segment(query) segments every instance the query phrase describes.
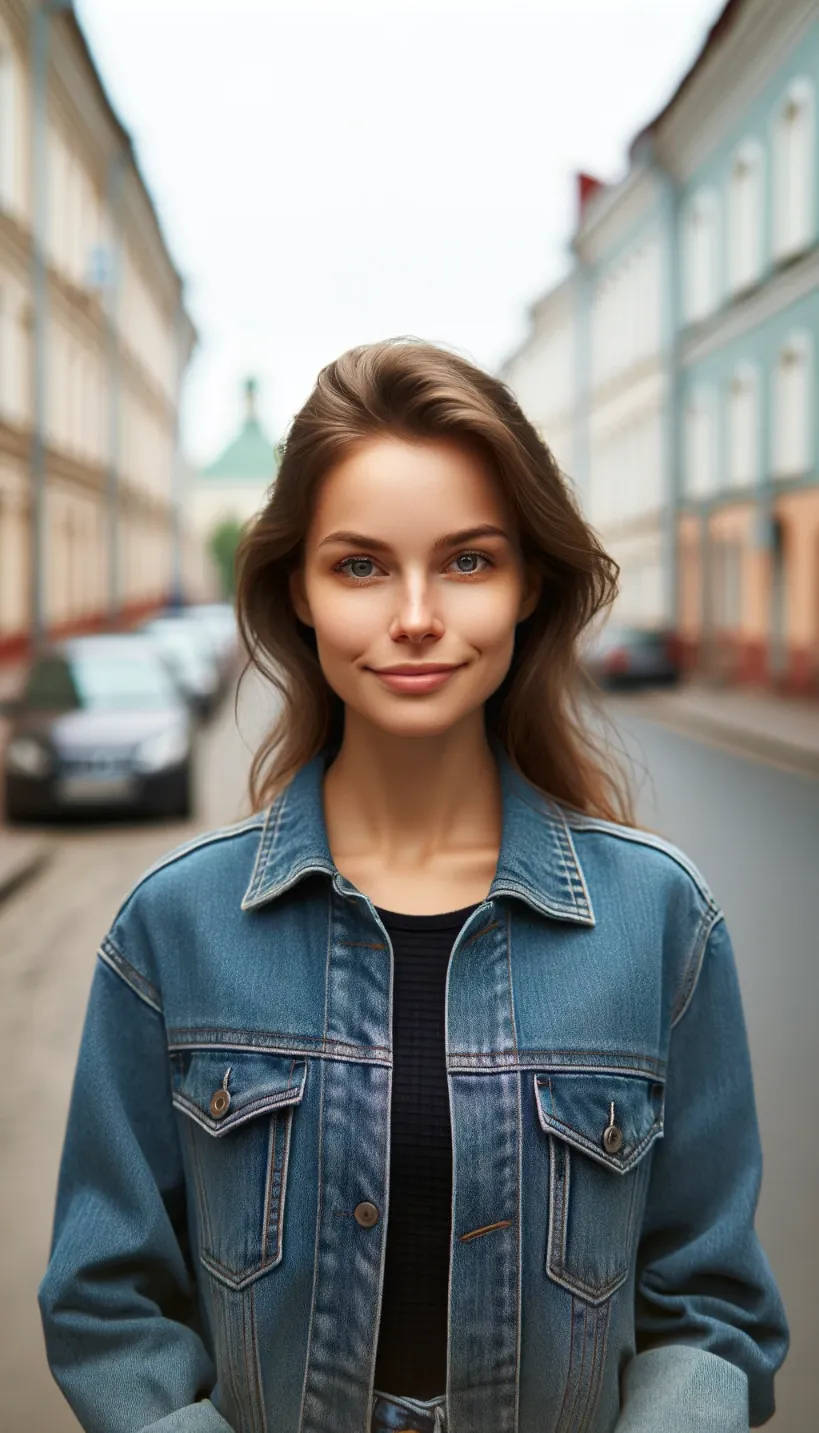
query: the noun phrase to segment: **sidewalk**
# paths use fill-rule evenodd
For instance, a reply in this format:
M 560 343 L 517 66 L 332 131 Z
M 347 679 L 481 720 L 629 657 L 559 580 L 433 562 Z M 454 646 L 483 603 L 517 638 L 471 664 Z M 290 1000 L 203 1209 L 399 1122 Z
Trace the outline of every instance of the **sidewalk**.
M 611 702 L 624 714 L 629 711 L 687 734 L 715 742 L 736 752 L 819 777 L 819 702 L 803 699 L 784 698 L 762 690 L 747 688 L 720 688 L 689 682 L 676 689 L 614 696 Z
M 0 793 L 0 903 L 23 883 L 37 873 L 53 852 L 54 844 L 47 836 L 38 832 L 31 833 L 7 828 L 2 823 L 2 797 Z M 16 666 L 7 666 L 0 664 L 0 701 L 13 697 L 19 689 L 23 668 Z M 2 752 L 7 736 L 8 724 L 0 714 L 0 752 Z

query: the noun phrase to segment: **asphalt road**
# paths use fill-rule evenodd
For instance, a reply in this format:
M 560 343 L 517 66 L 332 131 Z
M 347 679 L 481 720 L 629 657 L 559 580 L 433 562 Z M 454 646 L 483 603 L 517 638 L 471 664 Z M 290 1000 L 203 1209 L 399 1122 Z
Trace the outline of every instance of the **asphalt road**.
M 791 1351 L 777 1381 L 777 1414 L 768 1427 L 778 1433 L 812 1433 L 819 1425 L 819 1363 L 814 1346 L 816 1292 L 819 1287 L 819 1135 L 816 1122 L 819 1064 L 819 781 L 727 753 L 630 715 L 626 702 L 619 704 L 615 715 L 636 778 L 640 822 L 680 846 L 698 866 L 724 911 L 736 953 L 750 1039 L 764 1159 L 763 1182 L 757 1226 L 781 1288 L 792 1329 Z
M 815 1119 L 819 1000 L 819 784 L 703 746 L 629 715 L 621 719 L 631 762 L 637 764 L 641 821 L 678 843 L 697 862 L 725 911 L 737 951 L 752 1046 L 766 1165 L 759 1227 L 783 1290 L 793 1328 L 793 1350 L 779 1381 L 776 1433 L 811 1433 L 819 1404 L 819 1364 L 813 1353 L 812 1295 L 819 1284 L 819 1140 Z M 249 686 L 240 705 L 237 731 L 230 702 L 204 736 L 200 772 L 201 806 L 197 820 L 186 825 L 80 827 L 61 833 L 56 857 L 40 878 L 0 906 L 0 1048 L 4 1052 L 0 1109 L 0 1219 L 4 1240 L 0 1294 L 4 1313 L 0 1355 L 0 1433 L 76 1433 L 77 1425 L 52 1382 L 43 1355 L 34 1291 L 45 1263 L 58 1160 L 86 997 L 99 941 L 129 886 L 156 857 L 196 832 L 246 815 L 244 784 L 252 747 L 266 721 L 270 700 Z

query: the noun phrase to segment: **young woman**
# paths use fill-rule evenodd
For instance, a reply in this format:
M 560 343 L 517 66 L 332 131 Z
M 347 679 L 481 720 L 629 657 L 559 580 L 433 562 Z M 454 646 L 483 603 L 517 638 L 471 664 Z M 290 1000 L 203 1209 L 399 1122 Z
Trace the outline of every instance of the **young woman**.
M 578 640 L 614 595 L 616 574 L 546 448 L 503 385 L 445 350 L 401 340 L 351 351 L 325 369 L 291 428 L 277 481 L 240 554 L 239 617 L 254 662 L 279 690 L 278 718 L 252 766 L 250 819 L 195 839 L 153 867 L 127 897 L 101 945 L 73 1091 L 50 1262 L 39 1294 L 51 1367 L 84 1428 L 97 1433 L 385 1433 L 737 1433 L 768 1420 L 788 1334 L 779 1295 L 753 1229 L 761 1166 L 751 1075 L 734 959 L 723 916 L 701 876 L 681 852 L 635 827 L 615 773 L 590 738 L 578 678 Z

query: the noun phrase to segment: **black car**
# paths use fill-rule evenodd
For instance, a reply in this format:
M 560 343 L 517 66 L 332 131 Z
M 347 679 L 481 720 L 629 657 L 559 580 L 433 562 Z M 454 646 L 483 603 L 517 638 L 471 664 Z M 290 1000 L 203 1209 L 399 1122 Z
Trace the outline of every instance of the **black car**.
M 600 686 L 610 689 L 641 686 L 672 685 L 679 680 L 681 673 L 677 642 L 672 632 L 659 629 L 644 629 L 608 623 L 592 640 L 584 655 L 586 670 Z
M 189 818 L 193 807 L 193 722 L 170 673 L 150 641 L 135 634 L 72 638 L 43 653 L 32 663 L 21 697 L 4 708 L 13 723 L 3 757 L 6 819 L 13 821 L 107 812 L 152 814 L 169 818 Z

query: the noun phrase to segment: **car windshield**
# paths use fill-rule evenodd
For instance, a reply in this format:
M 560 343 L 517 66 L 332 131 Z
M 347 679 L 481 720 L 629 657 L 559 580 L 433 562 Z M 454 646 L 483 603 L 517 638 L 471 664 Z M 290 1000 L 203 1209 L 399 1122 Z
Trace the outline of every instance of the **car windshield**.
M 198 641 L 195 633 L 192 639 L 189 626 L 162 622 L 144 629 L 148 636 L 155 640 L 161 651 L 165 653 L 177 671 L 197 677 L 208 669 L 210 661 L 207 647 L 203 646 L 201 637 Z
M 32 669 L 23 698 L 23 706 L 30 710 L 92 709 L 157 710 L 176 705 L 179 701 L 172 679 L 161 663 L 143 655 L 136 657 L 123 651 L 95 654 L 80 654 L 68 660 L 57 658 L 44 659 Z

